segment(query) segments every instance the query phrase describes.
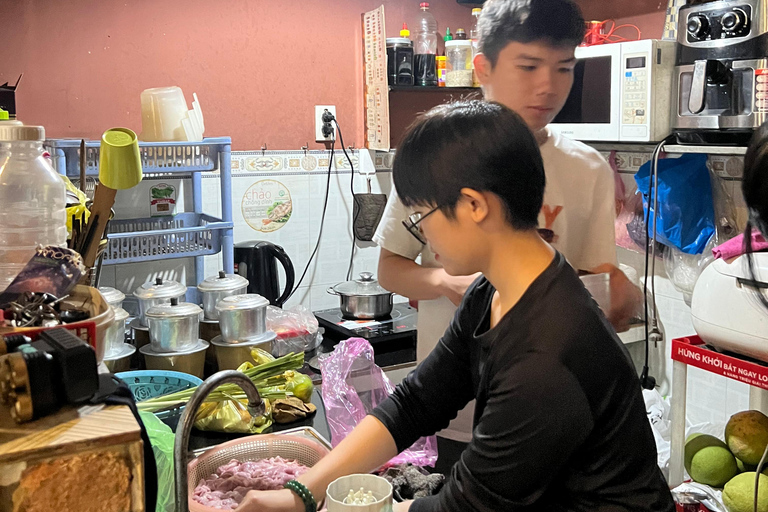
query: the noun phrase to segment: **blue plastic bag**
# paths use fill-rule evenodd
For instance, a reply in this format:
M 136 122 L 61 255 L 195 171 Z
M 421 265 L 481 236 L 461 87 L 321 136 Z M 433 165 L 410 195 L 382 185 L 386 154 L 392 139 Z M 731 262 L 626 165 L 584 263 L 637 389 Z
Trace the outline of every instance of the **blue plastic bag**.
M 656 239 L 663 244 L 677 248 L 686 254 L 701 254 L 715 230 L 713 199 L 706 154 L 686 154 L 678 158 L 659 159 L 658 164 L 658 214 L 656 220 Z M 648 198 L 650 165 L 650 161 L 641 167 L 634 177 L 639 189 L 643 195 L 644 214 L 646 214 L 653 197 Z M 647 228 L 649 235 L 653 224 L 653 210 Z

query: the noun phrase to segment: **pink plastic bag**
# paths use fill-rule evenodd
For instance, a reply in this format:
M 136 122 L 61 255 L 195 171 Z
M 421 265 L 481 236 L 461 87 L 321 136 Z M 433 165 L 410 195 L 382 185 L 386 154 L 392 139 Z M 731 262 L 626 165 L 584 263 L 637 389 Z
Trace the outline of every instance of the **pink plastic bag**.
M 321 391 L 332 438 L 332 446 L 337 446 L 354 428 L 361 420 L 394 391 L 394 387 L 381 369 L 374 362 L 374 352 L 369 342 L 362 338 L 351 338 L 339 343 L 331 354 L 320 362 L 322 377 Z M 437 443 L 435 435 L 418 440 L 410 447 L 389 461 L 388 465 L 411 463 L 418 466 L 434 466 L 437 459 Z

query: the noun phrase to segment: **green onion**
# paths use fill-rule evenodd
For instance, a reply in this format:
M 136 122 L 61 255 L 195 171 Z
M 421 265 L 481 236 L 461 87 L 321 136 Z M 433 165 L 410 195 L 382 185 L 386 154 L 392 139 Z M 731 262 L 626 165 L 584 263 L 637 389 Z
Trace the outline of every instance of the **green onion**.
M 284 356 L 244 371 L 243 373 L 252 381 L 259 391 L 262 398 L 273 399 L 283 398 L 294 395 L 288 392 L 276 390 L 275 387 L 286 384 L 286 379 L 283 375 L 285 371 L 300 369 L 304 363 L 304 353 L 290 353 Z M 152 412 L 186 404 L 197 389 L 197 386 L 185 390 L 156 397 L 136 404 L 140 410 Z M 247 396 L 237 384 L 225 384 L 217 388 L 206 398 L 205 402 L 220 401 L 228 399 L 228 395 L 237 399 L 243 399 Z

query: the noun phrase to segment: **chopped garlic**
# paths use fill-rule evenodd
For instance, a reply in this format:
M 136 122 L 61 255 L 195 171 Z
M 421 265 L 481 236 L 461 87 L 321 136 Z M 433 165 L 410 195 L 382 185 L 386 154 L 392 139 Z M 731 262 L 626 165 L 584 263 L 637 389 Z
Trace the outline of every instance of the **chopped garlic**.
M 365 492 L 362 487 L 356 492 L 351 489 L 348 494 L 343 501 L 344 504 L 361 505 L 374 504 L 376 500 L 371 491 Z

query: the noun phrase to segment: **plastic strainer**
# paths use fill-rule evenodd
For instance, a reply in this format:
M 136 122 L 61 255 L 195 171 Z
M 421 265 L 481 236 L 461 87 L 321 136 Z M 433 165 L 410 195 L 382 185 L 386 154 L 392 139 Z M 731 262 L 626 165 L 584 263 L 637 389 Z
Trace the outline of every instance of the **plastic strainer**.
M 193 500 L 194 490 L 200 480 L 213 474 L 217 468 L 235 459 L 241 462 L 252 461 L 279 456 L 286 459 L 292 459 L 308 467 L 312 467 L 331 450 L 314 440 L 307 434 L 298 433 L 288 434 L 266 434 L 250 436 L 230 441 L 217 446 L 205 452 L 197 458 L 191 461 L 188 466 L 188 504 L 190 512 L 222 512 L 218 509 L 205 506 Z

